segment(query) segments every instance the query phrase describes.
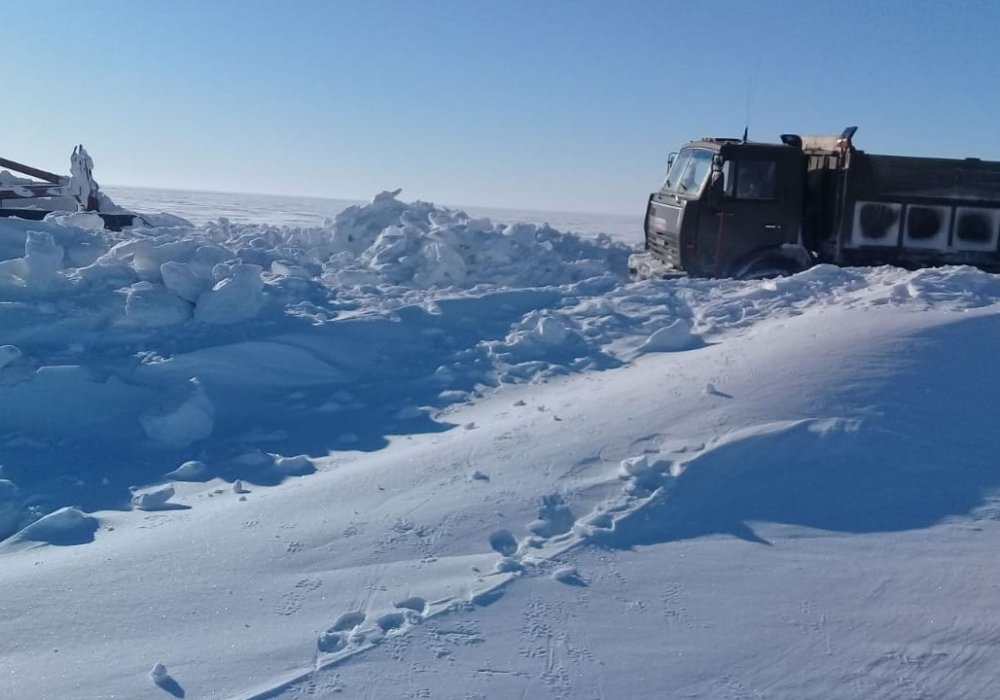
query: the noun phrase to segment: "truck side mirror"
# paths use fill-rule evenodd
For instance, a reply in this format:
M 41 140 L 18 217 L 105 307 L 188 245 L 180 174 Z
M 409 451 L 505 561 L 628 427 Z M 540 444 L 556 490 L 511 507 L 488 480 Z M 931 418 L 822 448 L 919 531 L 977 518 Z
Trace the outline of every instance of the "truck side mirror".
M 668 154 L 667 165 L 667 171 L 669 172 L 679 152 L 671 152 Z

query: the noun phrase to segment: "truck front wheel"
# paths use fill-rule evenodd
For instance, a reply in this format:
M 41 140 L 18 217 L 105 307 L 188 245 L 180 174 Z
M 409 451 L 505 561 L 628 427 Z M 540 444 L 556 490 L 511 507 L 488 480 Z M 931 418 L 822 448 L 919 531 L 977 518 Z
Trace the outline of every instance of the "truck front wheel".
M 767 257 L 756 259 L 738 267 L 732 276 L 736 279 L 743 280 L 768 279 L 789 276 L 798 272 L 802 269 L 796 261 L 782 257 Z

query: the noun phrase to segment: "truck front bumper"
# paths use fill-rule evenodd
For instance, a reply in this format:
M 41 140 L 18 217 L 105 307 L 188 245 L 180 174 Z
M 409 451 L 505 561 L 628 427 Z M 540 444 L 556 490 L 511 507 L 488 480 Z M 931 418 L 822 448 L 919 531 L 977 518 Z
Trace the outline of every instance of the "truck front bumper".
M 629 280 L 636 281 L 648 279 L 668 279 L 688 276 L 687 273 L 672 266 L 655 257 L 648 252 L 630 254 L 628 261 Z

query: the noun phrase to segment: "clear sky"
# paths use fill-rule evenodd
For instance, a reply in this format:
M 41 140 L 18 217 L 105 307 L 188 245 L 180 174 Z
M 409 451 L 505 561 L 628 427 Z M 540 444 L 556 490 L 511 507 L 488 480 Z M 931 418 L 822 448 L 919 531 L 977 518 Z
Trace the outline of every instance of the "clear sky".
M 739 135 L 748 121 L 751 138 L 772 141 L 781 132 L 830 133 L 857 124 L 856 146 L 874 152 L 1000 159 L 1000 1 L 674 2 L 670 0 L 268 0 L 0 0 L 0 155 L 64 173 L 73 144 L 84 143 L 95 160 L 97 180 L 109 184 L 368 199 L 380 190 L 403 187 L 403 197 L 452 204 L 621 213 L 639 211 L 662 177 L 667 152 L 702 135 Z

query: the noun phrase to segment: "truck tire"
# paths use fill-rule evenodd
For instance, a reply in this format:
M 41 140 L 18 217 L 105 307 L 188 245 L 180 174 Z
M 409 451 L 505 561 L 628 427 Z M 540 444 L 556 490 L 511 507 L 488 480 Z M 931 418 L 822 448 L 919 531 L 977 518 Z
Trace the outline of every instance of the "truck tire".
M 753 261 L 743 266 L 732 276 L 736 279 L 743 280 L 768 279 L 789 276 L 801 270 L 795 261 L 780 257 L 768 257 Z

